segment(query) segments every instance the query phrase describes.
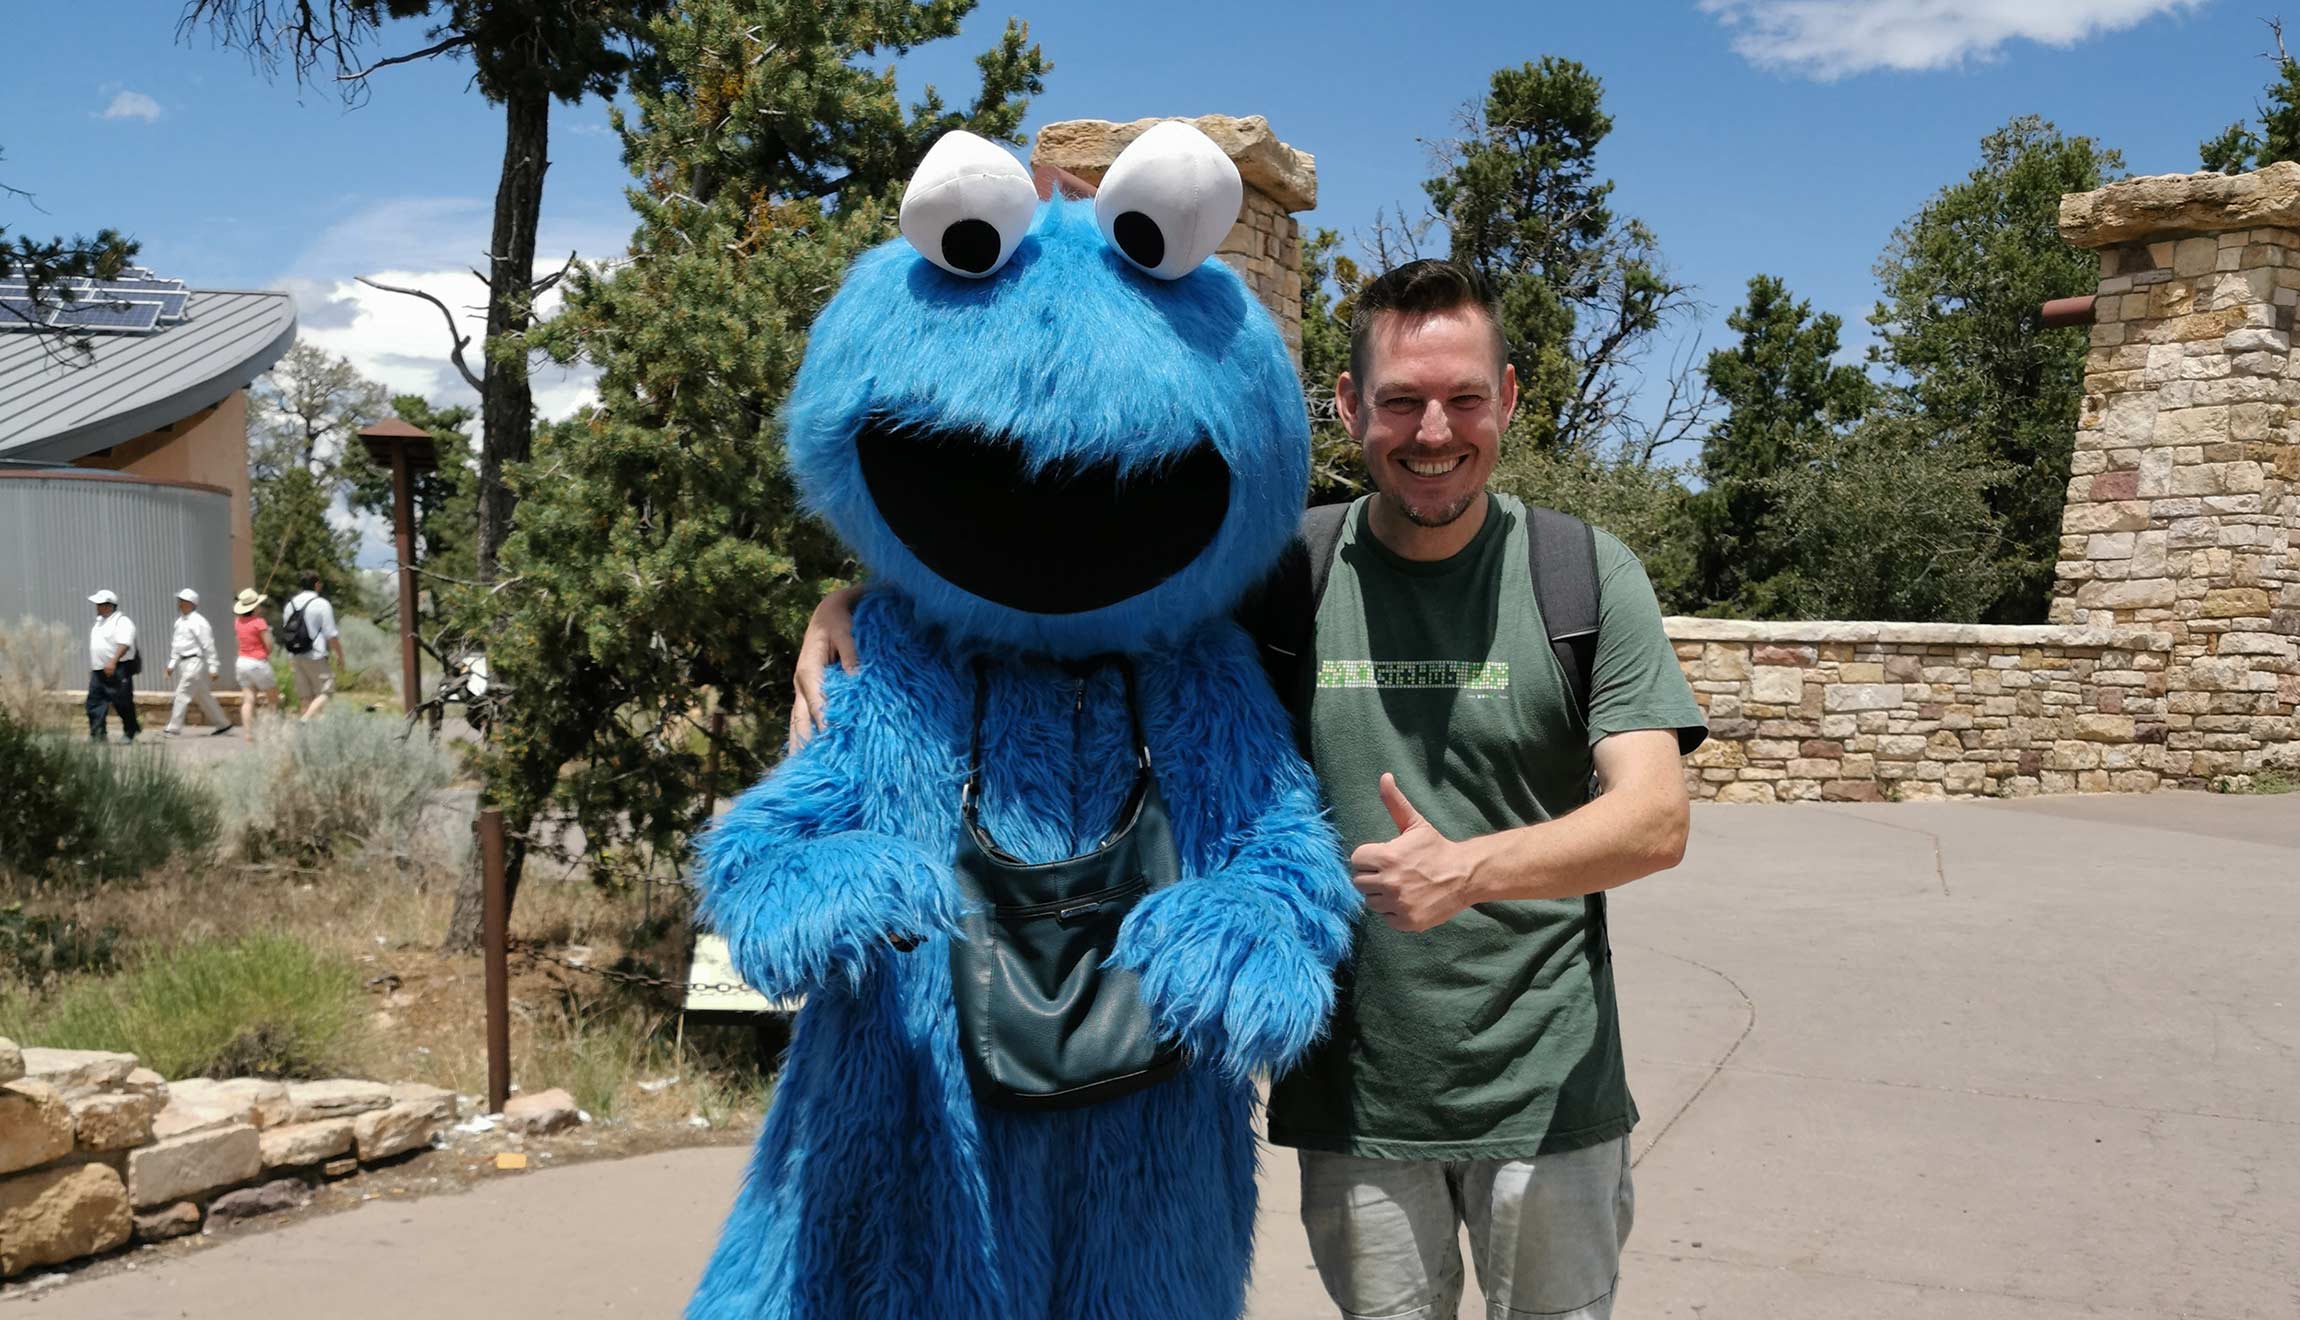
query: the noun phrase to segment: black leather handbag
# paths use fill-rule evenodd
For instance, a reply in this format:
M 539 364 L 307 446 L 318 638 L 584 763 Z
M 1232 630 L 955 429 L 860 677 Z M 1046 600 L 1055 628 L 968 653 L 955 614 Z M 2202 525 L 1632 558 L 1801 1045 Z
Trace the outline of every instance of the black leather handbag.
M 977 812 L 987 674 L 977 662 L 975 714 L 955 874 L 966 912 L 950 953 L 961 1050 L 974 1092 L 983 1104 L 1012 1109 L 1057 1109 L 1093 1105 L 1145 1088 L 1174 1074 L 1181 1064 L 1180 1046 L 1161 1039 L 1133 972 L 1105 967 L 1126 914 L 1147 895 L 1179 879 L 1179 857 L 1144 739 L 1132 669 L 1121 660 L 1138 759 L 1137 777 L 1118 822 L 1096 849 L 1076 857 L 1030 864 L 999 848 L 980 824 Z

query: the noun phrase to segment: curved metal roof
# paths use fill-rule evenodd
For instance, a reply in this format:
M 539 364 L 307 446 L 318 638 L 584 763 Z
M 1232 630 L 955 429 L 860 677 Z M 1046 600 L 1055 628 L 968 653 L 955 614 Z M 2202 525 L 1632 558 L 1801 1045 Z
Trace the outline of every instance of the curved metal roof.
M 38 335 L 0 334 L 0 463 L 62 464 L 134 438 L 219 403 L 277 362 L 294 342 L 297 321 L 291 296 L 283 292 L 197 291 L 189 298 L 188 320 L 144 336 L 94 335 L 92 359 L 58 352 Z

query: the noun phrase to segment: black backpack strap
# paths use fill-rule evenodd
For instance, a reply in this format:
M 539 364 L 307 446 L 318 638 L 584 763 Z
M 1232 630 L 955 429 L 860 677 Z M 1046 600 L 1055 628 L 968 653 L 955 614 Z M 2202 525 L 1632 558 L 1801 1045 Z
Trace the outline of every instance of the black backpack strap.
M 1547 508 L 1529 506 L 1528 544 L 1529 570 L 1549 641 L 1566 678 L 1570 698 L 1587 726 L 1599 623 L 1600 587 L 1596 566 L 1594 528 L 1584 521 Z M 1603 892 L 1585 895 L 1585 914 L 1592 965 L 1611 961 Z M 1593 800 L 1600 790 L 1593 771 L 1586 791 Z
M 1293 720 L 1298 747 L 1307 755 L 1308 701 L 1315 684 L 1308 660 L 1314 643 L 1316 613 L 1330 575 L 1341 531 L 1353 503 L 1312 507 L 1304 512 L 1298 532 L 1269 574 L 1244 599 L 1235 617 L 1256 641 L 1267 677 Z
M 1528 564 L 1550 644 L 1566 676 L 1572 700 L 1586 723 L 1599 620 L 1599 585 L 1596 567 L 1594 528 L 1583 520 L 1546 508 L 1529 506 Z

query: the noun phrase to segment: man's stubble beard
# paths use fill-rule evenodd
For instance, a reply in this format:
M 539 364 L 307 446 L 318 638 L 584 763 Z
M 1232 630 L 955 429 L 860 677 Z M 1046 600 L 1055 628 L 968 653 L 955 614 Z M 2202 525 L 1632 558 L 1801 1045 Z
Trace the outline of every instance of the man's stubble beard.
M 1381 487 L 1380 493 L 1393 509 L 1415 525 L 1427 529 L 1443 528 L 1463 516 L 1481 491 L 1471 490 L 1441 513 L 1430 513 L 1416 508 L 1395 492 Z

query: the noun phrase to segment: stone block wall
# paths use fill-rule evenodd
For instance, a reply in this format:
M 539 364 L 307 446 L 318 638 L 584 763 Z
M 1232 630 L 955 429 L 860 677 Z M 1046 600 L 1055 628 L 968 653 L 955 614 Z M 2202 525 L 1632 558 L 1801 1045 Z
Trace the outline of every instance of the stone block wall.
M 311 1183 L 430 1146 L 458 1115 L 458 1096 L 414 1082 L 391 1085 L 345 1080 L 285 1084 L 254 1079 L 165 1081 L 129 1054 L 25 1047 L 0 1039 L 0 1279 L 110 1251 L 134 1241 L 153 1241 L 304 1203 Z
M 1175 117 L 1205 132 L 1237 165 L 1245 188 L 1240 214 L 1217 254 L 1243 277 L 1256 297 L 1276 319 L 1298 361 L 1301 341 L 1301 297 L 1299 227 L 1292 214 L 1316 206 L 1315 158 L 1278 140 L 1264 118 L 1211 115 L 1194 118 Z M 1089 183 L 1098 183 L 1118 154 L 1140 134 L 1163 119 L 1152 118 L 1123 123 L 1095 120 L 1066 121 L 1047 125 L 1036 136 L 1032 158 L 1033 167 L 1060 169 Z
M 1887 623 L 1772 623 L 1676 618 L 1666 623 L 1682 667 L 1708 717 L 1712 738 L 1686 763 L 1687 786 L 1696 797 L 1727 802 L 1912 800 L 1926 798 L 2152 790 L 2160 783 L 2170 636 L 2142 630 Z

